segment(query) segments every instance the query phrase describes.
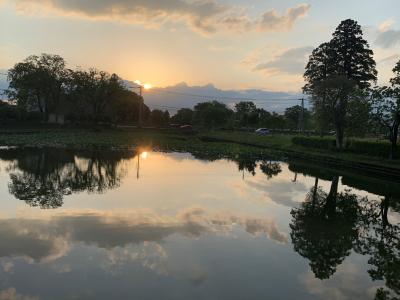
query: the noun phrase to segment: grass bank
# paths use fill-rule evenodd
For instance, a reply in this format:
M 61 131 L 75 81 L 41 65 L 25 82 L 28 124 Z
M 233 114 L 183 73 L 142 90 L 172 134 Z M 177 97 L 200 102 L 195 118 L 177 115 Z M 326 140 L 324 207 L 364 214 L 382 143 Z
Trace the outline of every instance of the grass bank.
M 208 143 L 201 140 L 198 135 L 189 135 L 183 134 L 174 130 L 156 130 L 142 129 L 120 130 L 85 130 L 63 129 L 54 129 L 28 130 L 11 130 L 0 132 L 0 146 L 39 147 L 52 147 L 82 149 L 107 147 L 108 148 L 122 149 L 149 148 L 156 150 L 163 151 L 189 152 L 197 157 L 212 160 L 226 157 L 226 158 L 238 156 L 259 157 L 267 156 L 272 157 L 275 152 L 265 148 L 266 149 L 232 143 L 218 142 Z
M 147 130 L 143 129 L 127 130 L 96 130 L 52 129 L 28 130 L 19 130 L 0 131 L 0 146 L 60 147 L 76 148 L 101 147 L 131 148 L 138 147 L 150 147 L 157 150 L 166 151 L 190 152 L 199 158 L 212 159 L 227 157 L 234 157 L 238 155 L 262 157 L 262 156 L 273 157 L 279 159 L 288 158 L 299 158 L 318 162 L 322 164 L 328 164 L 352 168 L 386 173 L 390 176 L 391 172 L 400 175 L 400 160 L 391 161 L 383 158 L 358 154 L 351 152 L 337 152 L 331 149 L 322 149 L 306 147 L 293 143 L 291 135 L 281 135 L 259 136 L 246 132 L 217 131 L 209 132 L 202 132 L 196 135 L 187 135 L 171 130 Z
M 400 171 L 400 159 L 395 160 L 391 160 L 384 158 L 389 153 L 382 153 L 382 155 L 378 156 L 359 154 L 349 151 L 343 151 L 339 152 L 334 149 L 330 149 L 312 148 L 293 143 L 294 135 L 279 135 L 259 136 L 252 133 L 243 132 L 221 131 L 203 133 L 201 137 L 204 141 L 212 141 L 237 143 L 244 145 L 250 145 L 263 148 L 267 148 L 273 151 L 281 152 L 293 157 L 298 157 L 300 158 L 335 164 L 341 164 L 348 167 L 367 166 L 371 167 L 375 166 L 383 168 L 396 170 Z

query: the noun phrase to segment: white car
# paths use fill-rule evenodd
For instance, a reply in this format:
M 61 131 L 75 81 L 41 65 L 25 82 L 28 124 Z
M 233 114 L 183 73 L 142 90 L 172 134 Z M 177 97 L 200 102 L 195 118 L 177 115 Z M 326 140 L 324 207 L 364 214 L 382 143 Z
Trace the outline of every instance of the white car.
M 270 131 L 266 128 L 260 128 L 256 130 L 255 129 L 255 133 L 258 135 L 266 135 L 270 134 Z

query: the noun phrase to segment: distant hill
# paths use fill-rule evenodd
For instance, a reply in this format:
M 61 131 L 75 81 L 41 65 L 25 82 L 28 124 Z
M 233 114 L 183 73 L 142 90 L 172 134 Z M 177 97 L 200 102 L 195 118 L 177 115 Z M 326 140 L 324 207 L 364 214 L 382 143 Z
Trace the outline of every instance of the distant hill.
M 231 107 L 237 102 L 242 101 L 253 101 L 256 105 L 269 111 L 282 112 L 288 107 L 300 104 L 300 101 L 294 101 L 301 98 L 303 94 L 297 93 L 273 92 L 256 89 L 240 90 L 221 90 L 210 84 L 203 86 L 189 86 L 184 82 L 176 85 L 163 88 L 154 88 L 150 90 L 144 90 L 145 103 L 152 108 L 167 109 L 173 114 L 177 108 L 193 108 L 197 103 L 206 101 L 215 100 L 222 102 Z M 127 86 L 133 86 L 135 83 L 127 82 Z
M 221 90 L 210 84 L 203 86 L 190 86 L 183 82 L 175 85 L 163 88 L 155 88 L 144 91 L 145 103 L 152 109 L 157 109 L 168 110 L 172 115 L 180 108 L 193 108 L 197 103 L 207 101 L 216 100 L 224 103 L 231 107 L 237 102 L 242 101 L 253 101 L 256 105 L 269 111 L 282 112 L 288 107 L 300 104 L 300 101 L 293 101 L 301 98 L 303 94 L 297 93 L 273 92 L 256 89 L 240 90 Z M 0 75 L 0 89 L 5 89 L 9 86 L 5 75 Z M 124 81 L 129 89 L 136 85 L 130 81 Z M 8 71 L 0 69 L 0 73 L 4 74 Z M 0 94 L 0 99 L 5 99 L 6 97 Z
M 2 74 L 6 74 L 7 72 L 8 71 L 4 69 L 0 69 L 0 99 L 4 99 L 6 98 L 4 94 L 2 93 L 3 91 L 3 89 L 7 89 L 8 87 L 8 83 L 6 79 L 6 76 Z

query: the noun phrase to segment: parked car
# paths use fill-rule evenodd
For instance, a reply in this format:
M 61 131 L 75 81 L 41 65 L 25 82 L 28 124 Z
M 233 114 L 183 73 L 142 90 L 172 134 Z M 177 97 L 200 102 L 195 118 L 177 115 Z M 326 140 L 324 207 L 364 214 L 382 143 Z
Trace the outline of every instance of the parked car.
M 183 125 L 179 127 L 179 129 L 182 133 L 189 134 L 193 134 L 197 133 L 193 128 L 193 126 L 191 125 Z
M 255 133 L 258 135 L 269 135 L 270 133 L 269 129 L 265 128 L 257 128 L 259 129 L 255 130 Z

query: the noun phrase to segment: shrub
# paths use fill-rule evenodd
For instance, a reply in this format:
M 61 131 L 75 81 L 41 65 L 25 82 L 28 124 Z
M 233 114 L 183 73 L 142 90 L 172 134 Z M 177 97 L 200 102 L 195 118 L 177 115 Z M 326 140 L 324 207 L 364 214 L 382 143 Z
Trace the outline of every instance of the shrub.
M 329 150 L 335 148 L 335 140 L 330 138 L 326 138 L 308 137 L 301 137 L 297 136 L 292 138 L 292 143 L 296 145 L 298 145 L 309 148 L 321 149 L 325 149 Z
M 389 142 L 378 142 L 368 141 L 356 140 L 352 140 L 347 150 L 354 153 L 376 156 L 385 158 L 389 156 L 391 146 Z M 399 157 L 400 155 L 400 151 L 398 148 L 397 150 L 397 157 Z
M 345 147 L 345 151 L 364 155 L 380 157 L 385 158 L 389 156 L 390 150 L 390 143 L 382 141 L 382 142 L 375 141 L 359 140 L 347 140 Z M 331 138 L 305 137 L 293 137 L 291 142 L 295 145 L 298 145 L 309 148 L 331 150 L 335 150 L 335 140 Z M 397 156 L 400 157 L 400 149 L 398 149 Z

